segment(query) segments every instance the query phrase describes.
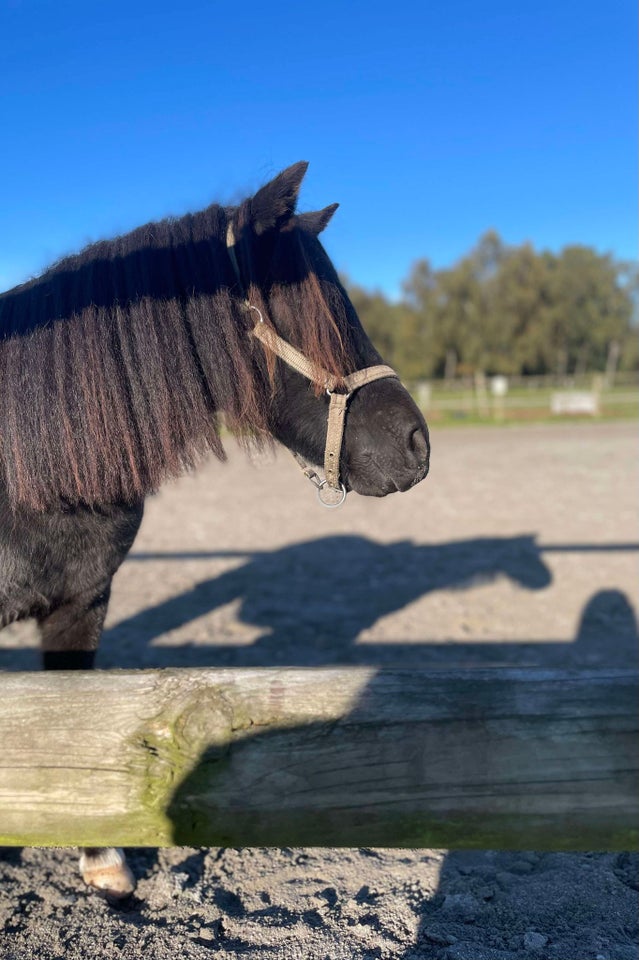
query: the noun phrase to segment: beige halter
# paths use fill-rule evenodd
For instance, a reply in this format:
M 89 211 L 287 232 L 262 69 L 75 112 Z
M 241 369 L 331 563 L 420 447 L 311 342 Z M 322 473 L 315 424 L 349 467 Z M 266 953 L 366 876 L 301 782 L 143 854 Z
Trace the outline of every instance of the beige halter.
M 316 486 L 320 502 L 327 507 L 338 507 L 345 501 L 347 491 L 339 476 L 339 466 L 347 405 L 350 398 L 355 391 L 367 384 L 383 378 L 398 378 L 397 373 L 388 365 L 377 365 L 360 370 L 346 376 L 340 382 L 347 392 L 335 392 L 336 377 L 311 363 L 302 353 L 276 333 L 274 329 L 266 324 L 259 309 L 245 300 L 247 307 L 257 313 L 258 321 L 252 331 L 254 336 L 288 365 L 309 380 L 324 387 L 330 398 L 324 459 L 325 479 L 321 479 L 313 469 L 308 466 L 298 454 L 293 454 L 305 474 Z M 239 283 L 243 287 L 235 250 L 235 239 L 232 224 L 228 223 L 226 240 L 229 256 Z M 327 487 L 331 497 L 337 495 L 334 501 L 325 499 Z

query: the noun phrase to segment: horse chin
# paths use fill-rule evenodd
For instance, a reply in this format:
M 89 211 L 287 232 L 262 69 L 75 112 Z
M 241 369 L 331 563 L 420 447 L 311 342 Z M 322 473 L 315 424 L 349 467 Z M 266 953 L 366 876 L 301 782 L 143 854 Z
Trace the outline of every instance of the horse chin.
M 384 473 L 380 470 L 376 471 L 374 475 L 369 475 L 365 473 L 350 475 L 344 480 L 344 485 L 347 491 L 352 491 L 364 496 L 380 498 L 396 492 L 406 492 L 423 480 L 428 472 L 428 464 L 424 464 L 417 472 L 413 471 L 397 475 Z
M 354 492 L 362 496 L 382 498 L 392 493 L 397 492 L 397 487 L 391 483 L 381 484 L 378 482 L 345 480 L 344 483 L 347 492 Z

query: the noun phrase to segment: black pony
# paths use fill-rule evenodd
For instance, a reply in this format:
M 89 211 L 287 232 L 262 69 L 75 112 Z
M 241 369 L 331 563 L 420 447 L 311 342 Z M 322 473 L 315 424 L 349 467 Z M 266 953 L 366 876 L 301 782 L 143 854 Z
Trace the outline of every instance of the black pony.
M 315 464 L 324 456 L 329 402 L 322 378 L 337 392 L 350 373 L 381 363 L 317 237 L 337 207 L 296 216 L 296 199 L 307 165 L 298 162 L 237 207 L 211 206 L 200 213 L 150 224 L 117 239 L 93 244 L 79 254 L 62 260 L 43 275 L 0 296 L 0 625 L 34 616 L 40 625 L 45 669 L 91 668 L 105 617 L 112 578 L 131 546 L 140 524 L 145 496 L 211 451 L 223 459 L 219 430 L 220 414 L 242 443 L 275 439 Z M 346 488 L 374 497 L 410 488 L 427 474 L 429 449 L 426 423 L 399 380 L 386 377 L 364 386 L 350 397 L 339 461 L 339 478 Z M 131 890 L 132 880 L 120 852 L 91 850 L 83 854 L 83 873 L 88 882 L 114 892 Z M 298 349 L 318 375 L 306 379 L 251 334 L 257 317 Z

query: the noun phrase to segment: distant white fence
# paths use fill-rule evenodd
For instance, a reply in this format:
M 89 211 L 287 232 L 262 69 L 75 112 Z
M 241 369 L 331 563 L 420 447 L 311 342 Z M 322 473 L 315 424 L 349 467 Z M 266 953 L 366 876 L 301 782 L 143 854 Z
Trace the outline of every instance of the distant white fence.
M 595 374 L 587 378 L 532 377 L 528 378 L 502 376 L 487 377 L 479 373 L 472 379 L 467 378 L 445 381 L 421 381 L 413 385 L 412 392 L 420 408 L 426 413 L 439 412 L 462 416 L 476 416 L 498 420 L 506 419 L 509 411 L 515 413 L 519 420 L 526 410 L 536 415 L 597 417 L 614 410 L 625 413 L 634 408 L 639 413 L 639 380 L 635 377 L 624 382 L 625 390 L 611 390 L 607 385 L 603 374 Z
M 585 415 L 598 416 L 600 413 L 600 393 L 593 391 L 557 391 L 552 394 L 550 404 L 551 412 L 556 415 Z

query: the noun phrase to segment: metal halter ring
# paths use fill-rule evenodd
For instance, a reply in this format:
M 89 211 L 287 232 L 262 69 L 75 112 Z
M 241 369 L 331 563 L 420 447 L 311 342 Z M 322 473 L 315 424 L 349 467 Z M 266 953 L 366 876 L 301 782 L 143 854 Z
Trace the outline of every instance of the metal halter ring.
M 258 323 L 264 323 L 263 317 L 259 308 L 249 303 L 247 303 L 248 309 L 251 310 L 255 311 L 258 315 L 259 319 Z
M 327 396 L 331 397 L 335 394 L 335 390 L 330 388 L 326 383 L 325 387 L 325 391 Z M 347 399 L 351 396 L 353 391 L 350 390 L 343 394 Z
M 322 496 L 322 490 L 328 485 L 330 490 L 335 490 L 335 488 L 329 486 L 327 480 L 323 478 L 317 486 L 317 494 L 319 502 L 326 508 L 333 509 L 340 507 L 345 501 L 347 494 L 346 488 L 342 482 L 339 486 L 341 493 L 340 498 L 337 502 L 333 503 L 325 501 Z

